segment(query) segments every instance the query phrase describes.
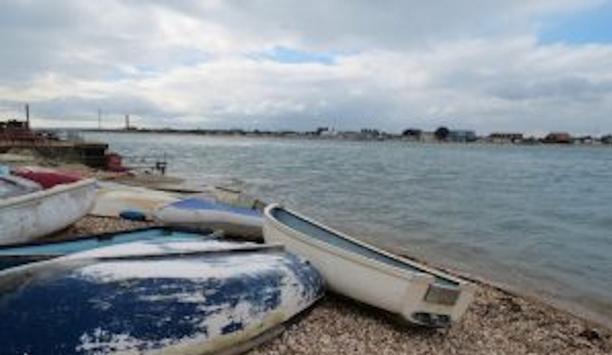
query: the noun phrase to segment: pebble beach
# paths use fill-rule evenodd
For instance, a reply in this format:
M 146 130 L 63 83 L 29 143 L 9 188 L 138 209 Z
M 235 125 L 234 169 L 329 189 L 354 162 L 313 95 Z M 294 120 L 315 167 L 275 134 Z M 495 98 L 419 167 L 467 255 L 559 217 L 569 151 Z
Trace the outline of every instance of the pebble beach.
M 518 295 L 477 280 L 478 289 L 473 303 L 460 321 L 448 329 L 425 329 L 398 323 L 382 311 L 369 307 L 330 293 L 310 310 L 293 322 L 280 336 L 253 349 L 248 354 L 458 354 L 610 354 L 612 350 L 612 331 L 600 325 L 590 322 L 531 298 Z M 51 236 L 52 240 L 73 238 L 87 234 L 111 232 L 140 228 L 155 225 L 149 222 L 132 222 L 113 218 L 85 217 L 66 230 Z

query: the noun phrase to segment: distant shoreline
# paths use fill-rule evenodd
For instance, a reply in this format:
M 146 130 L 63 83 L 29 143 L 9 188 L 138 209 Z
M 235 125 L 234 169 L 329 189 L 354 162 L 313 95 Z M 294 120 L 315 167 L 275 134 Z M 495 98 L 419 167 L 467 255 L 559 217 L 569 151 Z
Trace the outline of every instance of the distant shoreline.
M 286 139 L 311 140 L 336 141 L 359 142 L 387 142 L 391 141 L 398 142 L 428 144 L 435 144 L 484 145 L 507 146 L 593 146 L 612 147 L 612 143 L 605 143 L 596 139 L 586 142 L 579 142 L 575 141 L 567 143 L 551 142 L 547 142 L 542 138 L 534 138 L 516 142 L 491 140 L 487 137 L 479 137 L 473 141 L 433 140 L 427 140 L 417 139 L 396 134 L 367 135 L 356 132 L 347 132 L 351 135 L 344 135 L 341 133 L 337 135 L 317 135 L 312 132 L 277 131 L 263 131 L 259 132 L 230 130 L 195 130 L 163 129 L 75 129 L 75 131 L 86 133 L 141 134 L 163 134 L 186 135 L 210 137 L 231 138 L 263 138 Z

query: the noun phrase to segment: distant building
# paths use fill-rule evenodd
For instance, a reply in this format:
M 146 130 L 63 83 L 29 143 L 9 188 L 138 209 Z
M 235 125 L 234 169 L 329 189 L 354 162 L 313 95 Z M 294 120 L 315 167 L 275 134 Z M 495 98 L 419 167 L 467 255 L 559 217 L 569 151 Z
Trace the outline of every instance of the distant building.
M 419 137 L 419 141 L 422 142 L 429 143 L 437 141 L 437 139 L 435 135 L 435 132 L 427 131 L 422 131 Z
M 606 135 L 601 137 L 601 143 L 606 144 L 612 144 L 612 135 Z
M 470 130 L 451 130 L 448 135 L 447 139 L 452 142 L 475 142 L 477 139 L 476 133 L 474 131 Z
M 523 141 L 523 134 L 521 133 L 511 133 L 497 132 L 493 132 L 495 133 L 491 133 L 488 137 L 488 140 L 492 143 L 518 143 L 522 141 Z
M 572 143 L 572 138 L 570 134 L 566 132 L 551 132 L 553 133 L 549 133 L 544 139 L 543 142 L 545 143 L 564 144 L 568 144 Z
M 9 120 L 7 121 L 0 121 L 0 140 L 19 141 L 31 141 L 36 139 L 35 134 L 30 130 L 28 121 Z
M 583 136 L 574 138 L 573 141 L 574 143 L 585 144 L 593 144 L 594 142 L 594 140 L 592 136 L 586 135 L 588 136 Z

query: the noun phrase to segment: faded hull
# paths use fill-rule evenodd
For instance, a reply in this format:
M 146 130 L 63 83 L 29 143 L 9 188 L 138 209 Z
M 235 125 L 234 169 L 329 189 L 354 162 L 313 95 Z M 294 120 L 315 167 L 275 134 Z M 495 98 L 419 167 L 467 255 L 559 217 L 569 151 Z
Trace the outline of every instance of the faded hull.
M 246 238 L 261 238 L 263 221 L 261 212 L 250 208 L 232 206 L 228 204 L 209 199 L 197 198 L 189 198 L 168 205 L 161 208 L 154 214 L 154 219 L 170 225 L 178 225 L 210 228 L 222 230 L 228 235 L 236 236 Z
M 234 252 L 222 250 L 236 248 L 236 244 L 215 241 L 182 244 L 178 242 L 167 244 L 149 241 L 144 248 L 129 244 L 90 251 L 85 254 L 79 253 L 52 261 L 0 272 L 0 290 L 5 287 L 0 298 L 0 336 L 3 351 L 9 354 L 79 354 L 150 353 L 164 352 L 187 354 L 214 353 L 241 345 L 286 321 L 315 302 L 323 294 L 323 283 L 318 273 L 301 258 L 277 249 Z M 140 256 L 129 257 L 129 249 L 142 251 Z M 184 254 L 166 254 L 170 250 Z M 212 248 L 202 248 L 208 242 Z M 11 280 L 11 287 L 7 287 L 7 280 Z M 214 252 L 198 254 L 207 250 Z
M 178 201 L 177 197 L 170 193 L 142 188 L 117 185 L 106 185 L 97 192 L 94 206 L 89 214 L 96 216 L 111 217 L 119 217 L 120 213 L 127 210 L 136 210 L 142 212 L 148 219 L 152 219 L 153 212 L 163 206 Z
M 95 180 L 85 180 L 75 183 L 56 186 L 50 189 L 11 198 L 0 201 L 0 244 L 9 244 L 25 242 L 48 235 L 67 227 L 85 215 L 92 207 L 95 195 Z
M 214 237 L 212 235 L 162 227 L 152 227 L 133 231 L 111 233 L 82 237 L 78 239 L 68 241 L 36 242 L 17 245 L 5 246 L 0 246 L 0 270 L 33 262 L 55 258 L 66 255 L 85 251 L 93 249 L 140 241 L 157 241 L 170 242 L 179 240 L 184 241 L 200 241 Z
M 435 327 L 446 326 L 460 318 L 471 301 L 473 293 L 473 285 L 433 269 L 401 259 L 391 254 L 321 225 L 304 217 L 275 205 L 271 205 L 265 209 L 264 238 L 267 243 L 281 243 L 290 251 L 306 257 L 321 273 L 327 282 L 329 289 L 354 299 L 400 315 L 409 322 Z

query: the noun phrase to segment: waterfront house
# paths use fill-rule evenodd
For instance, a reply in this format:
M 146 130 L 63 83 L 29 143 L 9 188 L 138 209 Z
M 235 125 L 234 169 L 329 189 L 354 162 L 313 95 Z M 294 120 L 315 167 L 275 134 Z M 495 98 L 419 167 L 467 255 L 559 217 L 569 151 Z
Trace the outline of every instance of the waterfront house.
M 545 143 L 564 144 L 568 144 L 572 143 L 572 138 L 570 134 L 566 132 L 551 132 L 544 138 L 543 142 Z
M 427 131 L 422 131 L 419 137 L 419 141 L 422 142 L 429 143 L 437 141 L 437 139 L 435 135 L 435 132 Z
M 447 139 L 452 142 L 463 142 L 461 143 L 470 142 L 475 142 L 477 139 L 476 133 L 474 131 L 470 130 L 451 130 L 448 135 Z
M 574 143 L 583 144 L 593 144 L 594 142 L 594 138 L 588 135 L 587 136 L 583 136 L 574 138 L 573 141 Z
M 606 135 L 601 137 L 601 143 L 604 144 L 612 144 L 612 135 Z
M 519 143 L 523 141 L 523 134 L 521 133 L 513 133 L 497 132 L 493 132 L 495 133 L 491 133 L 488 137 L 489 142 L 493 143 L 497 143 L 501 144 L 506 143 Z

